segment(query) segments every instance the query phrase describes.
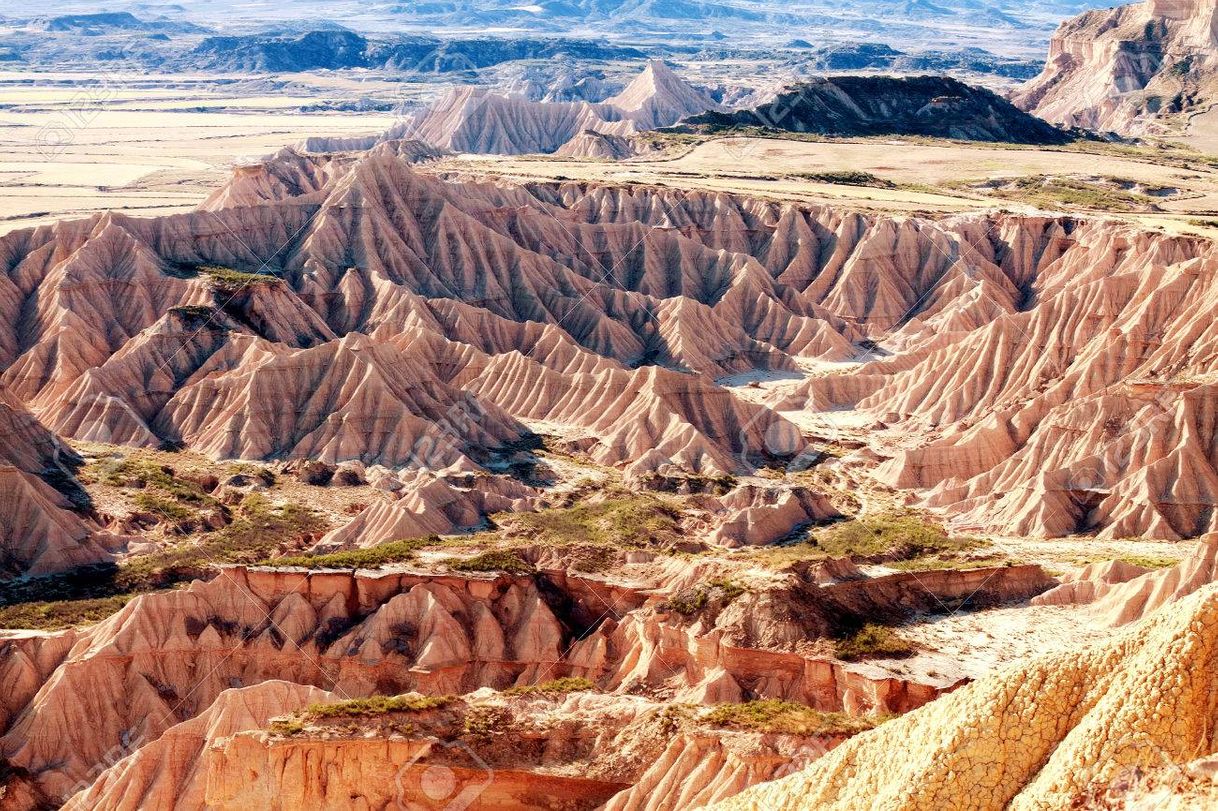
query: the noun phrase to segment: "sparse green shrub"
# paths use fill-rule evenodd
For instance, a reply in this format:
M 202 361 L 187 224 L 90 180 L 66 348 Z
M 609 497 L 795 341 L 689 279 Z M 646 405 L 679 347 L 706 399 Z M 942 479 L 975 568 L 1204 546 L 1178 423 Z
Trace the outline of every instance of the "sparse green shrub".
M 791 176 L 796 178 L 813 182 L 842 185 L 863 186 L 890 188 L 895 184 L 880 178 L 871 173 L 857 170 L 840 170 L 832 171 L 797 173 Z
M 695 615 L 711 605 L 723 607 L 746 591 L 744 587 L 729 580 L 719 579 L 677 592 L 658 606 L 661 611 L 672 611 L 687 616 Z
M 114 596 L 73 600 L 22 602 L 0 608 L 0 628 L 10 629 L 55 630 L 98 622 L 114 614 L 136 595 L 130 594 L 120 594 Z
M 424 538 L 406 539 L 388 542 L 366 549 L 347 550 L 325 554 L 292 556 L 276 558 L 263 562 L 267 565 L 283 567 L 300 567 L 312 569 L 333 568 L 375 568 L 389 564 L 408 561 L 413 559 L 417 550 L 443 543 L 439 536 L 432 535 Z
M 231 268 L 209 265 L 202 265 L 197 268 L 197 272 L 208 277 L 214 290 L 224 293 L 233 294 L 257 285 L 280 284 L 282 279 L 268 271 L 261 271 L 252 273 L 240 271 Z
M 512 719 L 511 712 L 504 707 L 490 706 L 470 706 L 467 711 L 462 722 L 463 733 L 467 736 L 477 739 L 484 739 L 492 737 L 496 733 L 502 733 L 510 729 L 510 723 Z
M 305 723 L 300 719 L 295 717 L 273 718 L 268 728 L 272 733 L 283 736 L 289 737 L 297 735 L 304 731 L 305 727 Z
M 558 545 L 581 544 L 639 548 L 679 536 L 681 511 L 667 501 L 652 495 L 607 490 L 602 500 L 577 504 L 571 507 L 555 508 L 529 513 L 497 514 L 494 518 L 508 537 L 526 538 L 531 543 Z
M 202 507 L 214 505 L 216 500 L 205 492 L 197 483 L 177 477 L 173 468 L 134 455 L 120 461 L 88 466 L 82 473 L 82 479 L 109 486 L 125 489 L 154 490 L 181 503 Z
M 774 699 L 719 704 L 701 715 L 700 722 L 711 726 L 763 733 L 774 733 L 798 735 L 853 734 L 872 728 L 887 717 L 855 717 L 839 712 L 821 712 L 805 705 Z
M 878 624 L 868 623 L 859 630 L 847 637 L 837 640 L 835 644 L 835 656 L 845 661 L 852 661 L 868 658 L 904 658 L 912 655 L 917 651 L 913 645 L 890 628 Z
M 450 695 L 436 696 L 427 696 L 414 694 L 395 696 L 375 696 L 325 704 L 312 704 L 303 711 L 302 716 L 313 719 L 343 717 L 374 716 L 397 712 L 416 712 L 444 708 L 456 701 L 455 697 Z
M 122 591 L 145 591 L 170 585 L 200 576 L 210 563 L 256 563 L 265 559 L 281 545 L 290 545 L 312 537 L 324 529 L 327 523 L 322 516 L 308 508 L 296 504 L 274 505 L 263 494 L 251 493 L 244 498 L 235 513 L 232 522 L 221 529 L 203 535 L 197 543 L 184 544 L 136 558 L 122 565 L 114 579 L 115 586 Z
M 198 516 L 196 512 L 180 505 L 177 502 L 152 492 L 139 492 L 133 498 L 133 504 L 140 510 L 154 515 L 163 520 L 178 524 L 185 524 Z
M 519 552 L 514 549 L 495 549 L 480 553 L 470 558 L 450 558 L 444 561 L 451 568 L 458 571 L 478 572 L 501 571 L 516 574 L 529 574 L 534 571 L 534 567 L 522 558 Z
M 521 685 L 508 688 L 502 691 L 503 695 L 524 695 L 565 693 L 596 690 L 596 685 L 588 679 L 581 677 L 564 677 L 541 683 L 530 685 Z
M 818 530 L 814 535 L 813 544 L 828 557 L 850 557 L 855 559 L 880 558 L 907 560 L 921 555 L 947 551 L 958 552 L 976 547 L 979 543 L 973 538 L 952 538 L 939 526 L 916 515 L 896 513 L 886 513 L 858 517 Z

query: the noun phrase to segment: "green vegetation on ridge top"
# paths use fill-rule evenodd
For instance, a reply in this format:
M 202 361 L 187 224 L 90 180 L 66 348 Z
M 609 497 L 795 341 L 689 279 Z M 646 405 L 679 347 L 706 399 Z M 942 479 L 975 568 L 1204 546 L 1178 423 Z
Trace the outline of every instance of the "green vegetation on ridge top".
M 838 734 L 853 734 L 870 729 L 885 721 L 886 717 L 857 717 L 838 712 L 821 712 L 805 705 L 774 699 L 767 699 L 736 703 L 719 704 L 701 715 L 698 720 L 705 725 L 752 732 L 801 735 Z

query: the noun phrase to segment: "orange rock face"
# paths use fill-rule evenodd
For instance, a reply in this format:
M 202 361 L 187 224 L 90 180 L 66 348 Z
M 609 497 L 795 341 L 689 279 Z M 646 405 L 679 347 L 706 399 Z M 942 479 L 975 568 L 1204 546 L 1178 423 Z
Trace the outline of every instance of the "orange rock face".
M 205 729 L 237 729 L 315 700 L 319 689 L 344 697 L 417 691 L 432 695 L 466 694 L 478 688 L 533 684 L 561 676 L 582 676 L 609 693 L 659 692 L 700 701 L 782 698 L 856 715 L 910 710 L 932 699 L 948 686 L 902 680 L 868 668 L 796 652 L 797 644 L 829 630 L 848 611 L 896 611 L 904 601 L 898 581 L 850 582 L 837 587 L 795 584 L 738 599 L 726 608 L 690 619 L 662 607 L 651 589 L 622 587 L 601 579 L 550 570 L 539 579 L 520 575 L 457 576 L 413 571 L 316 571 L 230 567 L 208 582 L 137 598 L 112 617 L 84 631 L 0 637 L 0 671 L 14 687 L 0 706 L 8 722 L 0 750 L 9 765 L 22 770 L 43 797 L 63 799 L 88 787 L 99 804 L 126 791 L 165 791 L 149 783 L 158 769 L 172 769 L 183 791 L 202 791 L 192 753 Z M 977 589 L 977 581 L 930 583 L 945 599 Z M 1027 587 L 1013 571 L 990 585 L 1018 596 Z M 135 751 L 138 769 L 99 775 Z M 746 783 L 747 772 L 722 775 L 726 787 Z M 648 778 L 654 781 L 676 781 L 681 770 Z M 735 769 L 733 756 L 723 753 L 725 767 Z
M 1057 582 L 1032 565 L 871 575 L 843 560 L 745 572 L 746 585 L 722 580 L 731 563 L 841 512 L 813 483 L 840 474 L 865 493 L 938 510 L 955 528 L 1001 535 L 1191 538 L 1218 530 L 1217 266 L 1212 243 L 1102 221 L 1000 214 L 898 219 L 706 191 L 561 183 L 517 184 L 445 177 L 429 165 L 435 149 L 392 139 L 356 155 L 287 151 L 240 173 L 195 213 L 146 220 L 110 214 L 0 236 L 0 577 L 49 573 L 119 558 L 135 545 L 106 534 L 72 478 L 77 459 L 55 436 L 141 448 L 181 446 L 213 457 L 340 469 L 377 499 L 343 504 L 347 523 L 303 542 L 324 553 L 482 527 L 489 516 L 556 506 L 586 485 L 504 475 L 543 435 L 559 449 L 547 461 L 611 479 L 621 491 L 651 487 L 689 495 L 695 513 L 665 540 L 689 555 L 661 557 L 643 543 L 609 551 L 611 577 L 575 572 L 561 545 L 523 538 L 517 574 L 458 572 L 487 564 L 429 546 L 408 564 L 367 571 L 229 567 L 188 587 L 139 596 L 104 622 L 72 631 L 0 633 L 0 742 L 6 806 L 288 808 L 391 804 L 400 770 L 420 755 L 471 785 L 478 770 L 434 745 L 471 732 L 457 710 L 438 710 L 417 728 L 274 732 L 269 719 L 324 700 L 418 692 L 521 723 L 529 732 L 491 758 L 502 779 L 479 800 L 485 807 L 541 807 L 557 796 L 575 807 L 671 811 L 719 801 L 803 765 L 813 774 L 742 794 L 741 807 L 799 805 L 806 791 L 846 809 L 892 788 L 873 750 L 901 751 L 898 807 L 931 807 L 998 778 L 1006 799 L 1045 808 L 1083 789 L 1068 775 L 1100 741 L 1091 733 L 1121 709 L 1112 678 L 1141 690 L 1160 663 L 1185 673 L 1177 643 L 1210 655 L 1211 639 L 1192 626 L 1154 625 L 1149 641 L 1130 636 L 1079 661 L 1031 665 L 1022 676 L 958 689 L 957 678 L 834 659 L 832 641 L 866 624 L 954 606 L 1036 599 L 1043 607 L 1086 604 L 1106 625 L 1125 625 L 1176 603 L 1211 625 L 1214 539 L 1180 568 L 1153 572 L 1110 563 Z M 896 731 L 864 735 L 824 761 L 792 739 L 666 727 L 665 711 L 749 699 L 781 699 L 847 718 L 913 713 Z M 588 679 L 597 692 L 542 703 L 497 692 L 562 677 Z M 654 92 L 666 79 L 656 74 L 618 99 L 639 118 L 671 115 Z M 994 772 L 994 759 L 1025 710 L 1035 717 L 1031 746 Z M 1025 681 L 1051 687 L 1043 704 L 1026 694 Z M 945 733 L 970 743 L 940 758 Z M 1190 713 L 1210 699 L 1192 692 L 1178 706 Z M 794 476 L 799 461 L 825 470 Z

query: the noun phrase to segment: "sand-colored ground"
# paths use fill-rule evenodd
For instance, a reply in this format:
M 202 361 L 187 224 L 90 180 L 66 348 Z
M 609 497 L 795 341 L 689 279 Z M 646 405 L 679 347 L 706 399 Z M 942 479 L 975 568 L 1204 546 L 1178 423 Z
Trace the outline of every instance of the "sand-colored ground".
M 228 176 L 231 165 L 254 160 L 313 134 L 358 135 L 381 132 L 395 120 L 389 112 L 300 112 L 339 99 L 370 97 L 389 101 L 405 91 L 378 81 L 368 85 L 310 76 L 307 84 L 283 77 L 290 92 L 279 93 L 254 83 L 227 85 L 224 77 L 164 76 L 149 77 L 54 74 L 0 73 L 0 232 L 108 209 L 151 215 L 191 209 Z
M 1157 201 L 1162 212 L 1103 214 L 1133 218 L 1145 223 L 1183 231 L 1206 230 L 1186 221 L 1218 213 L 1218 169 L 1203 156 L 1176 148 L 1115 149 L 1096 145 L 1064 149 L 988 145 L 906 139 L 872 139 L 817 141 L 745 137 L 724 137 L 703 142 L 660 158 L 642 158 L 619 164 L 533 157 L 465 156 L 447 162 L 449 167 L 475 173 L 491 173 L 519 179 L 561 178 L 600 179 L 745 192 L 767 196 L 836 203 L 880 211 L 945 213 L 1003 206 L 1015 210 L 1031 210 L 1031 205 L 952 186 L 1040 175 L 1113 178 L 1177 191 Z M 866 172 L 893 185 L 892 189 L 817 182 L 798 176 L 844 171 Z
M 396 118 L 391 112 L 339 112 L 328 109 L 361 100 L 384 104 L 424 102 L 442 90 L 439 86 L 389 82 L 378 76 L 325 75 L 231 76 L 0 72 L 0 231 L 108 209 L 154 214 L 190 209 L 226 178 L 230 166 L 253 160 L 312 135 L 365 135 L 385 130 Z M 1155 202 L 1161 211 L 1117 214 L 1174 231 L 1216 231 L 1196 220 L 1218 215 L 1218 166 L 1181 147 L 1120 150 L 1094 146 L 1072 149 L 1045 149 L 900 139 L 814 141 L 726 136 L 693 144 L 675 142 L 664 154 L 621 163 L 541 157 L 459 156 L 443 163 L 442 168 L 460 173 L 499 175 L 514 179 L 576 179 L 663 184 L 840 204 L 877 211 L 947 213 L 996 207 L 1030 211 L 1031 202 L 985 194 L 975 186 L 997 179 L 1036 176 L 1110 178 L 1174 190 Z M 867 172 L 892 188 L 818 182 L 806 176 L 841 171 Z M 1087 205 L 1062 205 L 1059 209 L 1087 210 Z M 1212 152 L 1210 142 L 1190 144 Z

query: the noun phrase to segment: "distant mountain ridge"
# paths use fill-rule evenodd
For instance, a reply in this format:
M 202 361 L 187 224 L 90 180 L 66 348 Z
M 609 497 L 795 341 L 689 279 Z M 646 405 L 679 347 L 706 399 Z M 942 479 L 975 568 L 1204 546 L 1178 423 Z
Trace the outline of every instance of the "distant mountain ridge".
M 182 66 L 202 69 L 246 72 L 357 68 L 378 68 L 438 73 L 455 72 L 481 68 L 519 59 L 546 59 L 561 55 L 587 59 L 642 59 L 646 55 L 637 49 L 583 40 L 556 38 L 478 39 L 442 40 L 429 37 L 412 36 L 380 41 L 370 39 L 351 31 L 341 30 L 315 30 L 296 36 L 265 34 L 207 37 L 181 59 Z

